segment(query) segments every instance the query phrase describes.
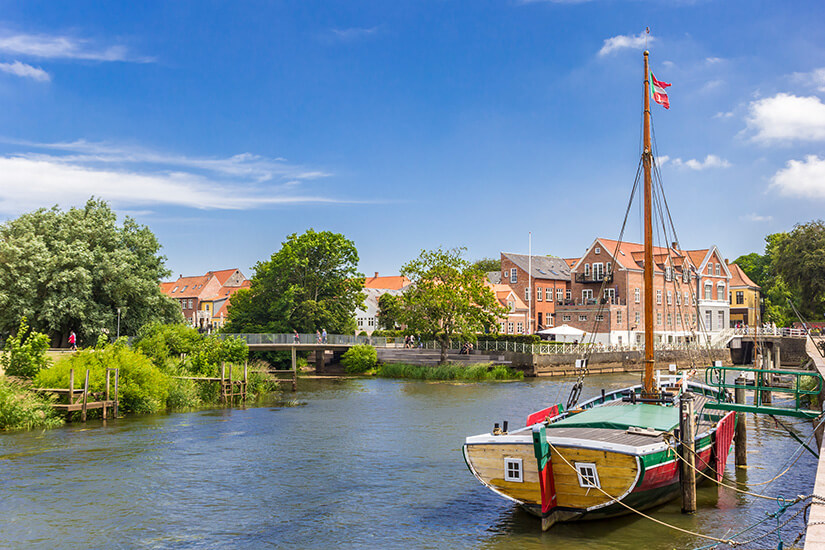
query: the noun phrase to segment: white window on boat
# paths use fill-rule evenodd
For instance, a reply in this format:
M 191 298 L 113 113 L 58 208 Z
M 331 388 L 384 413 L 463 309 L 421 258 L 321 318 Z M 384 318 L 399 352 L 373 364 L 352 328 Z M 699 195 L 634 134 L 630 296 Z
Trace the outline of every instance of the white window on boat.
M 518 482 L 523 482 L 522 458 L 504 458 L 504 477 L 505 481 Z
M 576 462 L 575 466 L 577 473 L 580 486 L 584 488 L 600 488 L 600 484 L 596 466 L 595 463 L 582 463 Z

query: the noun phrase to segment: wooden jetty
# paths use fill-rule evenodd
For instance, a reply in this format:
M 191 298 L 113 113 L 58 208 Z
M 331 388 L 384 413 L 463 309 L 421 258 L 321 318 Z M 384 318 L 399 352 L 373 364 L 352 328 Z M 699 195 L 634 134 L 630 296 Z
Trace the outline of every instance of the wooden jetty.
M 102 409 L 103 419 L 107 418 L 110 409 L 114 417 L 117 417 L 119 410 L 119 368 L 106 368 L 106 379 L 104 392 L 89 392 L 89 369 L 86 370 L 83 388 L 74 388 L 74 369 L 69 370 L 69 388 L 34 388 L 34 391 L 57 395 L 58 399 L 66 402 L 58 402 L 50 405 L 55 409 L 66 413 L 68 419 L 72 412 L 81 412 L 81 421 L 86 422 L 88 410 Z M 112 374 L 114 374 L 114 387 L 112 396 Z
M 227 365 L 222 362 L 221 367 L 221 373 L 220 377 L 173 376 L 173 378 L 191 380 L 203 382 L 218 382 L 220 385 L 220 394 L 221 402 L 232 404 L 238 399 L 244 403 L 247 397 L 248 379 L 248 361 L 243 364 L 243 376 L 240 380 L 235 380 L 233 370 L 235 366 L 231 364 Z M 278 376 L 286 375 L 290 378 L 282 379 L 277 379 L 278 382 L 288 382 L 291 378 L 292 391 L 297 391 L 297 364 L 295 351 L 293 348 L 293 354 L 292 369 L 280 371 L 269 371 L 270 374 Z

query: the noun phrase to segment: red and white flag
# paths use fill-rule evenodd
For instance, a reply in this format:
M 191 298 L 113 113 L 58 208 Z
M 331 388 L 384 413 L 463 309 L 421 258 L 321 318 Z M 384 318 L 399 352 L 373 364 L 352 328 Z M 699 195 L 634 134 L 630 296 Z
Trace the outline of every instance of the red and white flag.
M 650 87 L 651 96 L 654 100 L 656 102 L 663 106 L 665 109 L 669 109 L 669 101 L 666 88 L 671 86 L 671 84 L 660 81 L 657 80 L 651 70 L 650 75 L 651 89 Z

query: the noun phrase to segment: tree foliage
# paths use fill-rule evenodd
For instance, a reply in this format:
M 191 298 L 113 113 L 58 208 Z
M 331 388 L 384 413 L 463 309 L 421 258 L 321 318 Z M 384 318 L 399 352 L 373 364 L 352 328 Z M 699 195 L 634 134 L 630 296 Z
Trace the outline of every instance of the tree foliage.
M 803 224 L 797 224 L 791 232 L 776 240 L 773 244 L 771 263 L 772 271 L 784 281 L 795 296 L 795 304 L 805 318 L 813 320 L 821 320 L 825 311 L 825 223 L 820 219 Z
M 317 232 L 310 229 L 302 235 L 292 234 L 282 243 L 282 247 L 267 261 L 257 263 L 249 290 L 241 290 L 232 295 L 226 332 L 292 332 L 310 333 L 324 328 L 331 333 L 351 333 L 355 331 L 354 311 L 363 304 L 363 276 L 357 272 L 358 255 L 354 242 L 339 234 L 326 231 Z
M 401 273 L 413 282 L 402 297 L 402 321 L 413 331 L 436 338 L 441 342 L 441 362 L 445 362 L 449 340 L 456 338 L 475 341 L 478 333 L 487 331 L 494 332 L 497 327 L 497 319 L 505 313 L 505 309 L 500 306 L 492 289 L 484 285 L 482 274 L 461 257 L 464 249 L 454 249 L 444 250 L 440 248 L 432 251 L 422 250 L 419 257 L 402 266 Z
M 360 344 L 361 345 L 355 345 L 346 351 L 342 357 L 341 362 L 344 367 L 346 372 L 352 374 L 357 374 L 366 372 L 376 366 L 378 360 L 377 351 L 373 346 Z
M 486 274 L 486 272 L 501 271 L 501 262 L 500 258 L 497 259 L 485 257 L 472 263 L 472 268 L 480 272 Z
M 158 254 L 160 246 L 151 230 L 128 217 L 119 226 L 115 214 L 107 203 L 91 198 L 83 208 L 73 208 L 64 212 L 57 208 L 36 210 L 0 225 L 0 333 L 9 334 L 25 316 L 34 330 L 47 333 L 55 345 L 65 345 L 70 331 L 75 329 L 80 343 L 94 342 L 103 330 L 115 335 L 117 328 L 117 307 L 122 308 L 121 334 L 135 334 L 139 327 L 154 320 L 179 320 L 181 313 L 176 303 L 161 293 L 157 283 L 169 273 L 164 266 L 164 257 Z
M 22 318 L 17 333 L 8 338 L 4 346 L 1 362 L 6 375 L 24 378 L 32 378 L 42 369 L 47 368 L 49 361 L 46 354 L 49 344 L 49 339 L 47 335 L 29 330 L 26 318 Z
M 380 329 L 387 330 L 393 330 L 401 324 L 401 306 L 402 298 L 398 296 L 388 293 L 384 293 L 379 297 L 378 302 L 379 311 L 378 314 L 378 324 Z

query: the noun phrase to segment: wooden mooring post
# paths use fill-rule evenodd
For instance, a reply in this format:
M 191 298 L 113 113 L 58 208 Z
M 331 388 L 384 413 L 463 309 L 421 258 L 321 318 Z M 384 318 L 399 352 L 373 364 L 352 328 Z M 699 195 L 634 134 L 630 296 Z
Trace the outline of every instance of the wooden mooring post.
M 294 345 L 291 349 L 291 355 L 293 375 L 292 386 L 292 391 L 297 391 L 297 351 Z
M 680 427 L 681 449 L 681 473 L 680 478 L 682 497 L 682 513 L 695 513 L 697 508 L 696 501 L 696 477 L 695 468 L 695 441 L 694 396 L 688 392 L 683 392 L 680 401 Z
M 735 467 L 747 467 L 747 442 L 746 413 L 740 412 L 736 412 L 736 425 L 734 437 L 735 447 Z M 735 394 L 735 402 L 738 404 L 746 404 L 746 391 L 744 387 L 736 387 L 734 392 Z M 746 378 L 741 377 L 736 379 L 735 384 L 738 386 L 745 386 L 747 382 Z

